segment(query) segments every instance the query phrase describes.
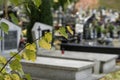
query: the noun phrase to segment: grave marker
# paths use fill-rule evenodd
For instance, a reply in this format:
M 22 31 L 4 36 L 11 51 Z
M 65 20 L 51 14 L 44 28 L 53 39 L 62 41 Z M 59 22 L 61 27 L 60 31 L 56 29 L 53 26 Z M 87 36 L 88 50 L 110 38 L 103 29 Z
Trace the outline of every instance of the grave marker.
M 92 77 L 93 79 L 92 74 L 92 69 L 94 65 L 94 63 L 92 62 L 81 61 L 71 60 L 61 59 L 53 58 L 41 57 L 37 57 L 36 61 L 35 62 L 25 61 L 24 60 L 22 61 L 23 69 L 26 73 L 30 73 L 32 77 L 43 78 L 53 80 L 93 80 Z
M 94 62 L 95 66 L 94 64 L 93 73 L 94 75 L 92 76 L 96 75 L 94 78 L 98 80 L 100 78 L 104 76 L 104 74 L 114 71 L 119 70 L 120 68 L 119 66 L 116 66 L 116 60 L 118 57 L 118 55 L 114 55 L 106 54 L 95 53 L 81 52 L 77 52 L 73 51 L 75 52 L 69 51 L 65 51 L 64 54 L 61 54 L 61 51 L 57 50 L 59 51 L 49 52 L 40 53 L 37 55 L 45 57 L 57 58 L 71 60 L 85 61 L 89 61 L 87 62 L 91 61 Z
M 3 42 L 4 46 L 4 50 L 16 49 L 17 47 L 17 34 L 18 34 L 16 30 L 14 31 L 8 31 L 8 34 L 4 34 L 4 44 Z M 14 43 L 15 44 L 12 43 L 13 41 Z M 10 45 L 10 46 L 9 47 L 9 45 Z
M 7 53 L 13 52 L 17 52 L 18 50 L 18 46 L 20 41 L 21 29 L 20 27 L 7 20 L 3 18 L 3 19 L 0 20 L 0 24 L 2 22 L 6 22 L 4 23 L 8 24 L 9 28 L 8 34 L 6 34 L 2 31 L 1 30 L 1 35 L 3 38 L 3 40 L 1 40 L 1 51 L 2 55 L 6 56 L 7 57 L 10 55 Z
M 42 23 L 36 22 L 33 27 L 32 31 L 33 39 L 35 40 L 42 37 L 43 35 L 44 37 L 45 32 L 52 32 L 52 28 L 54 28 L 52 26 L 48 25 Z M 39 53 L 40 47 L 38 43 L 38 39 L 36 42 L 37 50 Z

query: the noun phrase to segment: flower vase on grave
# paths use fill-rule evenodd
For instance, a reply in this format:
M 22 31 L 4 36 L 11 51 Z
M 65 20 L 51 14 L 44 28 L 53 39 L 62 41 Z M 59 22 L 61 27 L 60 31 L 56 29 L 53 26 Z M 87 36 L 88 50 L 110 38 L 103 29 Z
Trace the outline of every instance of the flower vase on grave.
M 64 48 L 61 49 L 61 54 L 62 54 L 66 53 L 64 52 Z

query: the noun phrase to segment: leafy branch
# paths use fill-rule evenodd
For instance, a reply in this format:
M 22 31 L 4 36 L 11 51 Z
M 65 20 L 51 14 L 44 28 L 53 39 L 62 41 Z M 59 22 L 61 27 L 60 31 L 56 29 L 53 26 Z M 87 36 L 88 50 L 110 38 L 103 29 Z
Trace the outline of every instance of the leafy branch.
M 51 48 L 52 36 L 52 34 L 50 33 L 46 33 L 45 36 L 44 35 L 41 39 L 40 36 L 37 40 L 36 38 L 33 43 L 27 43 L 26 46 L 22 47 L 24 48 L 22 49 L 16 53 L 11 53 L 13 54 L 12 57 L 11 57 L 6 61 L 5 62 L 6 59 L 2 57 L 0 57 L 0 65 L 3 64 L 2 68 L 0 70 L 0 77 L 1 79 L 1 74 L 5 74 L 3 73 L 9 74 L 11 73 L 6 73 L 5 71 L 6 66 L 9 64 L 10 64 L 11 71 L 14 71 L 23 72 L 22 69 L 22 67 L 20 63 L 21 57 L 27 60 L 35 61 L 36 59 L 36 53 L 35 55 L 36 51 L 36 48 L 34 42 L 37 42 L 35 41 L 39 40 L 39 44 L 42 48 L 49 49 Z M 20 55 L 18 54 L 23 53 Z M 9 76 L 10 78 L 10 75 L 6 75 Z M 4 80 L 3 78 L 2 80 Z M 29 78 L 28 80 L 30 80 Z
M 9 59 L 8 60 L 2 68 L 1 67 L 0 74 L 3 70 L 7 65 L 7 63 L 8 65 L 10 61 L 16 56 L 24 50 L 27 46 L 32 45 L 30 44 L 27 45 L 22 48 L 24 49 L 22 49 L 15 54 Z M 34 41 L 33 43 L 37 41 L 38 39 L 39 41 L 39 38 L 35 40 Z
M 36 45 L 34 43 L 35 42 L 38 40 L 39 44 L 40 47 L 46 49 L 51 49 L 52 37 L 53 37 L 52 33 L 48 32 L 47 34 L 46 32 L 44 36 L 40 38 L 39 36 L 39 38 L 34 40 L 33 43 L 29 43 L 25 44 L 27 45 L 23 47 L 24 48 L 20 50 L 16 53 L 11 53 L 12 55 L 7 61 L 6 58 L 2 57 L 0 57 L 0 79 L 3 80 L 7 77 L 9 77 L 11 79 L 16 80 L 22 80 L 23 78 L 23 74 L 24 76 L 25 74 L 23 72 L 21 63 L 20 62 L 21 59 L 29 60 L 34 61 L 36 60 L 36 53 L 35 55 L 36 51 Z M 58 31 L 63 37 L 68 38 L 68 36 L 65 30 L 65 27 L 61 27 Z M 9 73 L 5 71 L 5 70 L 7 66 L 8 65 L 9 65 L 11 70 Z M 8 27 L 3 28 L 5 29 L 1 28 L 1 29 L 7 33 L 8 29 Z M 5 25 L 1 25 L 3 26 L 7 26 L 7 24 L 3 23 L 1 23 Z M 17 79 L 16 79 L 10 76 L 16 76 L 17 78 Z M 32 79 L 27 77 L 26 76 L 27 80 L 31 80 Z M 14 74 L 12 73 L 11 72 L 16 72 Z M 67 29 L 70 31 L 71 31 L 69 28 Z M 22 76 L 20 76 L 18 75 L 22 75 Z M 19 79 L 18 78 L 18 77 L 21 78 Z M 2 68 L 1 66 L 2 63 Z

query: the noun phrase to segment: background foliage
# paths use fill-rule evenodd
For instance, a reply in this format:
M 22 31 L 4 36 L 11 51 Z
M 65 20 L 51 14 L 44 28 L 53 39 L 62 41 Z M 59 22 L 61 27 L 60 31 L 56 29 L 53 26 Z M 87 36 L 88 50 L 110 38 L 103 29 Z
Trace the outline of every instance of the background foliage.
M 119 8 L 120 4 L 120 0 L 99 0 L 100 2 L 100 6 L 106 8 L 111 9 L 120 10 L 120 6 Z

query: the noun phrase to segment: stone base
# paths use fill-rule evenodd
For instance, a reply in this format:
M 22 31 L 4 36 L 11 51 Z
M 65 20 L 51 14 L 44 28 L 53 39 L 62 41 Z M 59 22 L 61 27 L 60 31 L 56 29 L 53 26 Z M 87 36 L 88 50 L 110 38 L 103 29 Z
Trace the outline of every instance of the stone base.
M 80 61 L 70 60 L 58 59 L 48 58 L 50 62 L 51 59 L 51 63 L 46 63 L 47 58 L 43 59 L 45 60 L 40 59 L 33 63 L 29 62 L 22 61 L 23 69 L 25 73 L 30 73 L 32 77 L 43 78 L 43 79 L 56 80 L 92 80 L 92 69 L 93 65 L 90 61 L 90 65 L 89 62 L 85 63 L 87 62 Z M 54 64 L 54 62 L 58 62 L 58 64 Z M 67 66 L 66 64 L 68 64 L 68 68 Z M 41 58 L 43 58 L 42 56 Z M 62 65 L 61 63 L 62 61 Z M 80 68 L 79 66 L 80 64 Z M 42 62 L 43 61 L 45 62 Z
M 24 66 L 23 68 L 26 74 L 27 73 L 31 74 L 31 76 L 38 77 L 38 78 L 42 78 L 44 80 L 44 79 L 55 80 L 93 80 L 91 79 L 90 79 L 92 75 L 92 69 L 88 69 L 84 71 L 84 70 L 80 72 L 76 72 L 61 70 L 49 69 L 43 68 L 29 67 L 31 66 L 26 67 Z
M 116 60 L 114 59 L 106 62 L 102 62 L 101 66 L 102 65 L 104 65 L 100 68 L 102 69 L 101 72 L 102 73 L 108 73 L 114 70 L 115 70 L 116 62 Z
M 116 60 L 118 57 L 118 55 L 105 54 L 97 53 L 93 53 L 83 52 L 79 52 L 65 51 L 64 54 L 61 54 L 61 51 L 55 51 L 52 53 L 45 52 L 41 54 L 38 54 L 38 55 L 46 57 L 59 58 L 64 59 L 75 60 L 82 61 L 80 60 L 85 61 L 91 61 L 95 63 L 93 73 L 96 74 L 105 74 L 110 72 L 114 70 L 116 65 Z

